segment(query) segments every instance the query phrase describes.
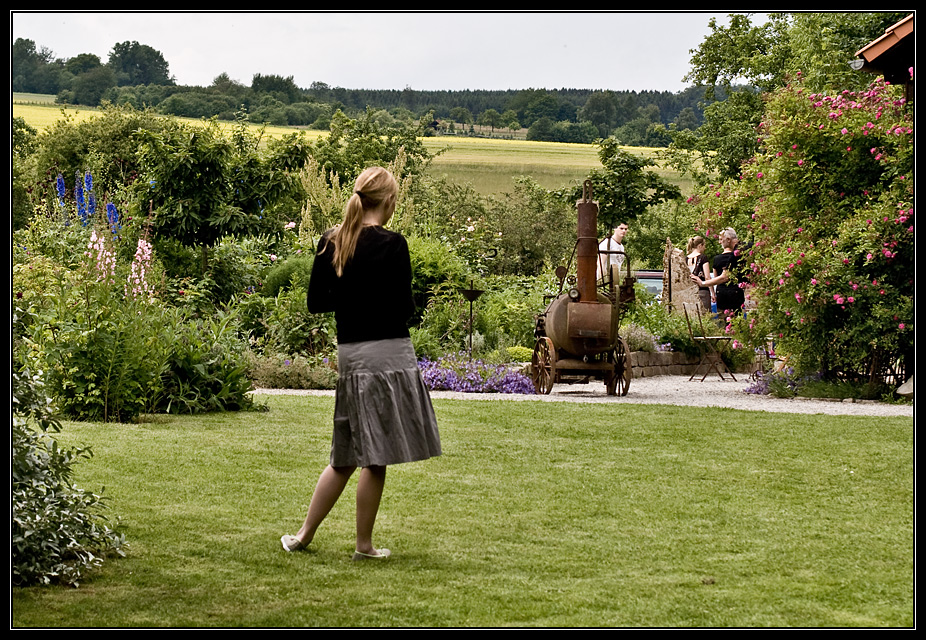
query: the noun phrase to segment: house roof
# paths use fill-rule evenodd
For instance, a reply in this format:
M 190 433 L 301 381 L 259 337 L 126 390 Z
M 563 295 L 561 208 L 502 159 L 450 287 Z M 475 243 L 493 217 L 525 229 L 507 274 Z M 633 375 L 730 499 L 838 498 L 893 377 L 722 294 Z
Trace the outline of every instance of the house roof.
M 886 80 L 893 83 L 903 84 L 910 81 L 910 68 L 914 66 L 915 55 L 914 40 L 914 13 L 888 28 L 883 35 L 856 52 L 856 56 L 860 57 L 862 64 L 861 69 L 875 73 L 883 74 Z

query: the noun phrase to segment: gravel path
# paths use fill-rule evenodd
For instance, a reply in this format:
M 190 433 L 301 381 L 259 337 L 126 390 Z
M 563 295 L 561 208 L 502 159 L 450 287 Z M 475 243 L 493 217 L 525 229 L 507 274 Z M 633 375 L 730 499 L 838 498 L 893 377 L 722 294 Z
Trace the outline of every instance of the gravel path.
M 750 384 L 745 376 L 737 376 L 737 381 L 709 377 L 701 383 L 698 379 L 689 382 L 688 376 L 656 376 L 633 379 L 626 396 L 607 396 L 602 381 L 571 385 L 557 384 L 549 395 L 482 394 L 441 391 L 431 391 L 432 398 L 550 402 L 572 402 L 630 404 L 664 404 L 703 407 L 709 406 L 748 410 L 790 413 L 877 416 L 895 416 L 913 418 L 914 404 L 897 405 L 871 401 L 834 401 L 800 398 L 784 399 L 745 393 L 744 389 Z M 274 395 L 333 395 L 334 391 L 259 389 L 254 393 Z

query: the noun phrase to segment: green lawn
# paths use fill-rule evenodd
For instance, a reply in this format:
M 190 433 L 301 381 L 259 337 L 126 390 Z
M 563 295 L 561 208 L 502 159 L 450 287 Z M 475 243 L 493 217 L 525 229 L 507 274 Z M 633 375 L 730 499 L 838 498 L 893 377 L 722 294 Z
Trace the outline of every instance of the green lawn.
M 279 536 L 298 528 L 317 476 L 327 460 L 333 397 L 269 396 L 269 412 L 163 417 L 133 425 L 65 424 L 63 442 L 92 444 L 96 456 L 78 465 L 77 483 L 87 489 L 103 488 L 130 544 L 126 558 L 110 560 L 78 588 L 44 587 L 12 590 L 12 626 L 85 627 L 500 627 L 504 626 L 751 627 L 902 627 L 914 624 L 913 487 L 913 425 L 910 419 L 778 414 L 647 405 L 435 400 L 445 454 L 433 460 L 390 468 L 375 542 L 394 550 L 388 562 L 353 563 L 353 497 L 347 494 L 323 526 L 310 552 L 287 554 L 279 548 Z

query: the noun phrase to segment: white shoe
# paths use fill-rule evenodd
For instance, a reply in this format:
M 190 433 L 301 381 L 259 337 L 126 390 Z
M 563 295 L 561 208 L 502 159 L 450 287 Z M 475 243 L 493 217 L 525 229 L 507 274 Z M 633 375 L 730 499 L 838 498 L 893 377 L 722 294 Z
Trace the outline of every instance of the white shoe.
M 373 554 L 368 554 L 357 551 L 355 551 L 352 558 L 354 561 L 370 559 L 385 559 L 390 557 L 391 553 L 389 549 L 379 549 Z

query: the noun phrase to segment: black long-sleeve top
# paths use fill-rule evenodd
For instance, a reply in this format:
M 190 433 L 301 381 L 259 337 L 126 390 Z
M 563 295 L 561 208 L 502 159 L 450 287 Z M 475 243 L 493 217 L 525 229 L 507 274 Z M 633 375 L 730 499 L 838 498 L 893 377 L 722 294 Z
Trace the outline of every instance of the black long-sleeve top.
M 411 266 L 407 241 L 401 234 L 376 226 L 363 227 L 358 237 L 355 253 L 344 267 L 342 275 L 338 278 L 331 260 L 335 248 L 327 243 L 329 231 L 320 239 L 307 291 L 307 306 L 310 313 L 335 312 L 338 342 L 343 343 L 409 337 L 408 322 L 415 311 L 411 288 Z

